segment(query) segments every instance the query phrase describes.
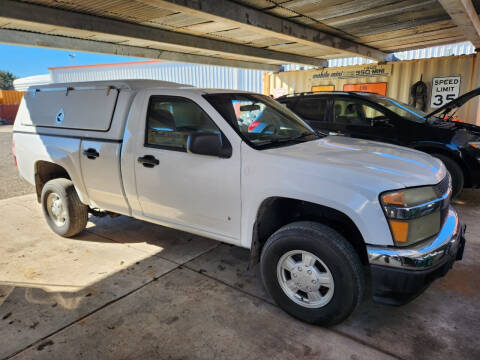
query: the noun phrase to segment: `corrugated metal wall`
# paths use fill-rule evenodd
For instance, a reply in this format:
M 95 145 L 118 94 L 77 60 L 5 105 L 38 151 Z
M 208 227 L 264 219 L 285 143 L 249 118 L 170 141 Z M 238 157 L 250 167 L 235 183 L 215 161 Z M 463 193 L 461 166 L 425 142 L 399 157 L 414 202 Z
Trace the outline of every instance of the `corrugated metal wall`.
M 406 103 L 410 103 L 410 87 L 423 76 L 423 80 L 427 85 L 427 101 L 430 105 L 430 96 L 433 77 L 448 76 L 461 76 L 460 95 L 480 86 L 480 61 L 478 55 L 465 55 L 463 56 L 453 56 L 416 60 L 392 62 L 392 71 L 390 76 L 386 76 L 340 79 L 314 79 L 313 75 L 318 74 L 322 70 L 309 70 L 273 73 L 266 76 L 264 91 L 268 94 L 274 94 L 279 88 L 283 88 L 289 93 L 307 92 L 311 91 L 312 85 L 335 85 L 335 90 L 342 91 L 345 84 L 352 84 L 382 82 L 387 82 L 387 96 Z M 480 106 L 478 98 L 466 104 L 457 114 L 459 119 L 480 125 Z M 351 69 L 361 69 L 369 65 L 352 66 Z M 351 68 L 342 67 L 337 69 L 343 70 Z M 335 71 L 335 68 L 329 68 L 330 71 Z
M 422 59 L 455 55 L 469 55 L 475 53 L 475 48 L 470 41 L 451 44 L 418 49 L 398 52 L 391 54 L 399 60 L 405 60 Z M 360 57 L 348 57 L 346 58 L 328 59 L 328 67 L 334 67 L 360 65 L 375 63 L 375 61 Z M 284 71 L 303 70 L 313 69 L 313 66 L 303 66 L 292 64 L 284 65 Z
M 25 93 L 21 91 L 9 90 L 0 90 L 0 104 L 3 105 L 19 105 L 24 94 Z
M 9 90 L 0 90 L 0 125 L 5 123 L 9 124 L 13 124 L 16 115 L 22 98 L 25 93 L 21 91 Z
M 471 42 L 462 42 L 458 43 L 445 45 L 426 48 L 420 49 L 411 50 L 400 52 L 394 53 L 395 56 L 401 60 L 408 60 L 429 58 L 449 56 L 453 55 L 457 56 L 462 55 L 469 55 L 475 53 L 475 48 Z
M 168 81 L 191 85 L 201 88 L 214 88 L 243 90 L 255 92 L 262 92 L 264 71 L 205 65 L 173 63 L 157 62 L 154 61 L 150 62 L 143 62 L 136 64 L 113 64 L 110 66 L 106 66 L 51 68 L 51 75 L 53 83 L 84 81 L 106 80 L 129 79 L 151 79 Z

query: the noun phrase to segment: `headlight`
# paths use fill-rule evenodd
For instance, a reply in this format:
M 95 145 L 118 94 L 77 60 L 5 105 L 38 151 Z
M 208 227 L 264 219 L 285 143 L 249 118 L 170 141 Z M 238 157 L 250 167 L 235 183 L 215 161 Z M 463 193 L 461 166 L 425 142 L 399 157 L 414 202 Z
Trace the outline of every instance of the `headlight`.
M 480 149 L 480 142 L 469 142 L 469 145 L 477 149 Z
M 433 186 L 420 187 L 383 193 L 380 197 L 381 203 L 388 221 L 393 238 L 396 246 L 408 246 L 436 235 L 440 231 L 441 225 L 441 210 L 443 202 L 449 195 L 451 191 L 448 191 L 440 198 Z

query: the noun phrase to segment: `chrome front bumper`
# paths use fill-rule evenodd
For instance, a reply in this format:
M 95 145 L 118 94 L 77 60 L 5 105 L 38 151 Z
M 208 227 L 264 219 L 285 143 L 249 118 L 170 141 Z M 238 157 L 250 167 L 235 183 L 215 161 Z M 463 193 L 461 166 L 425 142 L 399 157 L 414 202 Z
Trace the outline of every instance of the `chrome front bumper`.
M 406 248 L 367 246 L 367 251 L 369 262 L 372 265 L 408 270 L 425 270 L 437 267 L 451 260 L 461 259 L 463 252 L 464 241 L 463 237 L 464 227 L 460 222 L 457 213 L 451 206 L 442 229 L 436 237 L 427 242 L 423 242 L 419 245 Z

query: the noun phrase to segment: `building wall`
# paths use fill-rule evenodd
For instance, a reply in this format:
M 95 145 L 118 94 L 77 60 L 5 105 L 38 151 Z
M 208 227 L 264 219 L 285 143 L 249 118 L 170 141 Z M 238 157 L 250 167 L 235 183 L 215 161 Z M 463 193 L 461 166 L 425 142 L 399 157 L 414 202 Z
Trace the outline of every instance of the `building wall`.
M 171 63 L 156 61 L 147 61 L 138 63 L 122 64 L 114 64 L 106 66 L 85 66 L 54 68 L 50 69 L 52 80 L 55 83 L 85 81 L 126 79 L 150 79 L 167 81 L 191 85 L 201 88 L 213 88 L 243 90 L 255 92 L 262 92 L 263 74 L 265 71 L 206 65 Z
M 312 91 L 312 86 L 325 85 L 333 85 L 336 91 L 342 91 L 345 84 L 355 84 L 383 82 L 387 82 L 387 96 L 409 104 L 411 100 L 410 94 L 411 86 L 421 78 L 427 84 L 427 111 L 434 110 L 429 108 L 432 82 L 432 78 L 444 76 L 461 76 L 460 95 L 480 86 L 480 61 L 478 55 L 463 55 L 404 61 L 391 62 L 386 64 L 390 70 L 387 76 L 378 76 L 342 78 L 319 78 L 319 74 L 326 70 L 308 70 L 273 73 L 265 75 L 264 86 L 264 93 L 271 95 L 280 95 L 284 92 L 289 94 Z M 480 106 L 478 98 L 471 101 L 461 108 L 457 114 L 459 119 L 472 123 L 480 124 Z M 338 71 L 354 72 L 368 69 L 371 64 L 357 66 L 328 68 L 329 72 L 334 73 Z

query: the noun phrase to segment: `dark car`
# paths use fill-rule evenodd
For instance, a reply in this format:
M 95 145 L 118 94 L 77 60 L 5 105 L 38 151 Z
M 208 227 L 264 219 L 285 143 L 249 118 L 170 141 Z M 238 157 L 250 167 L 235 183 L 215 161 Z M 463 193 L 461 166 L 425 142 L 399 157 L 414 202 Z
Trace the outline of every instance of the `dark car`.
M 277 100 L 295 112 L 321 134 L 340 135 L 392 143 L 413 148 L 426 152 L 442 160 L 452 177 L 453 194 L 457 195 L 464 187 L 478 187 L 480 183 L 480 127 L 462 122 L 453 121 L 453 117 L 457 109 L 474 97 L 480 95 L 480 87 L 459 97 L 429 114 L 390 98 L 371 93 L 349 92 L 307 93 L 283 96 Z

